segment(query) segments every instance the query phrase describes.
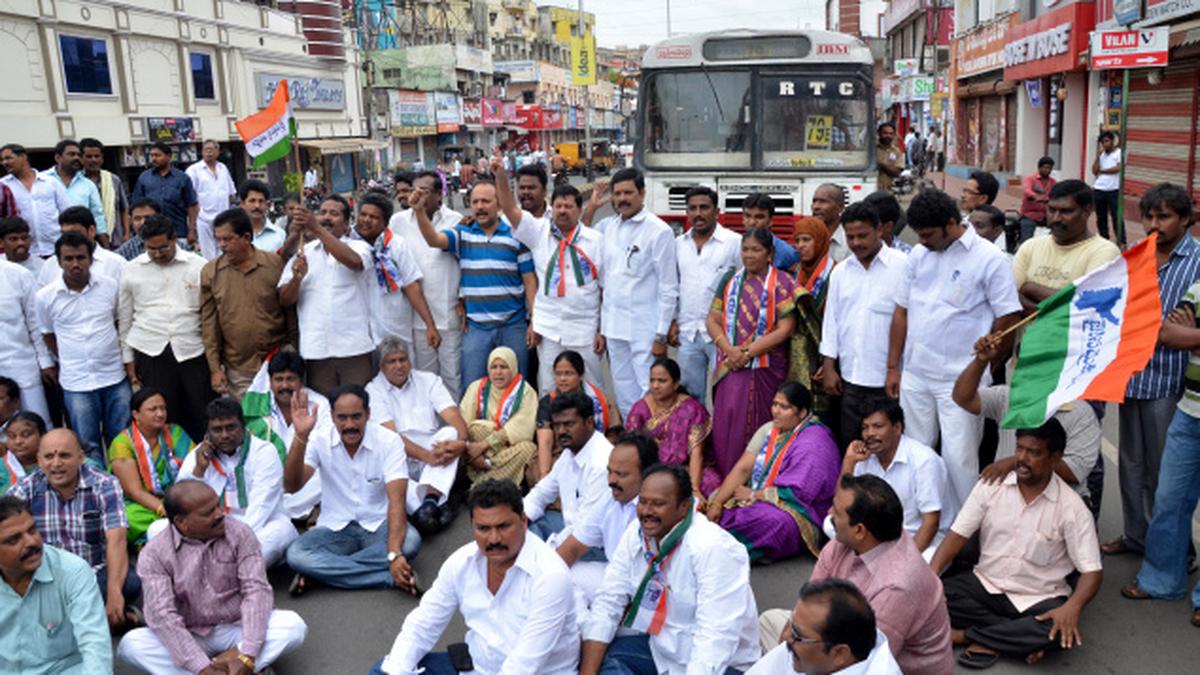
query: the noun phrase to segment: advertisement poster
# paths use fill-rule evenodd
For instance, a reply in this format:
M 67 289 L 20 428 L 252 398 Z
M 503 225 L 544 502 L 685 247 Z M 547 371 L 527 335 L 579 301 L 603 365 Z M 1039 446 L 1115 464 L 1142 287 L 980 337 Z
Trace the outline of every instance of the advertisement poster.
M 463 118 L 461 102 L 458 94 L 450 92 L 434 92 L 433 96 L 436 110 L 437 133 L 456 133 L 463 124 Z

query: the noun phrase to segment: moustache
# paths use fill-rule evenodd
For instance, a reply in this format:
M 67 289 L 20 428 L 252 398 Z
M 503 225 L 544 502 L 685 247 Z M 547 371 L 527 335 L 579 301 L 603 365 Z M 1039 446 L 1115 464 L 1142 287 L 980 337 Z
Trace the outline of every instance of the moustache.
M 357 428 L 346 428 L 341 431 L 341 435 L 356 435 L 361 433 L 361 430 Z
M 1016 469 L 1021 469 L 1030 470 L 1030 467 L 1026 464 L 1021 462 L 1017 462 L 1016 465 Z
M 329 219 L 322 219 L 318 221 L 320 226 L 327 229 L 333 229 L 333 221 Z
M 623 489 L 619 484 L 615 483 L 611 483 L 610 482 L 609 487 L 611 490 L 616 491 L 623 492 Z
M 24 550 L 20 555 L 20 560 L 24 561 L 42 553 L 42 547 L 38 546 L 31 546 Z
M 508 551 L 508 546 L 500 543 L 494 543 L 492 544 L 488 544 L 485 549 L 485 552 L 498 551 Z

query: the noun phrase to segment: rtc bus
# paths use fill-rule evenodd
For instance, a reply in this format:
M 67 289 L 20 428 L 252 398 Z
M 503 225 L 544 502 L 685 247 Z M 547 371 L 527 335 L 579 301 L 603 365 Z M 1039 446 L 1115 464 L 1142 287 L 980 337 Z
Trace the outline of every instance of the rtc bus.
M 741 225 L 741 204 L 749 193 L 769 193 L 776 205 L 776 228 L 790 227 L 792 216 L 807 212 L 816 188 L 824 182 L 842 185 L 849 201 L 857 201 L 876 189 L 873 60 L 865 43 L 849 35 L 823 31 L 765 31 L 737 30 L 673 37 L 648 48 L 644 57 L 638 104 L 638 129 L 634 161 L 646 176 L 646 208 L 668 222 L 681 225 L 686 215 L 685 192 L 700 183 L 718 191 L 723 224 Z

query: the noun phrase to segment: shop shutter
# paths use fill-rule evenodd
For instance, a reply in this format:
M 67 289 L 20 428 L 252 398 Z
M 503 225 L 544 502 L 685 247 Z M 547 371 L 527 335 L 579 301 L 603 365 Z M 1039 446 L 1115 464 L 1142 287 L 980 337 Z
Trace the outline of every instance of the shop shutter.
M 1001 171 L 1011 173 L 1016 170 L 1017 138 L 1018 125 L 1017 120 L 1018 100 L 1016 92 L 1005 96 L 1005 115 L 1006 119 L 1005 132 L 1005 160 Z
M 981 99 L 982 112 L 981 127 L 981 148 L 982 160 L 980 166 L 987 171 L 999 171 L 1003 160 L 1001 153 L 1002 113 L 1001 96 L 988 96 Z
M 1197 160 L 1197 149 L 1193 143 L 1193 131 L 1197 122 L 1196 99 L 1200 78 L 1200 60 L 1172 64 L 1167 68 L 1161 82 L 1155 86 L 1149 83 L 1146 69 L 1130 72 L 1130 88 L 1126 129 L 1126 167 L 1124 192 L 1127 198 L 1139 198 L 1149 187 L 1164 181 L 1187 186 L 1191 165 Z

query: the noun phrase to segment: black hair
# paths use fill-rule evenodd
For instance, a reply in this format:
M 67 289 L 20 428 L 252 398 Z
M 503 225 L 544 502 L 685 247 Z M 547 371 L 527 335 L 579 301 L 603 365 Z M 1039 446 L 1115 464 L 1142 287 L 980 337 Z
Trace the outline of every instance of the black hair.
M 595 410 L 592 399 L 581 390 L 557 396 L 551 401 L 550 412 L 552 416 L 574 409 L 582 420 L 594 419 Z
M 833 190 L 837 196 L 836 201 L 839 207 L 844 207 L 846 203 L 846 189 L 841 185 L 834 183 L 825 183 L 818 185 L 817 190 L 824 189 L 822 188 Z
M 1148 217 L 1151 209 L 1161 206 L 1173 212 L 1190 224 L 1194 219 L 1195 207 L 1189 194 L 1183 187 L 1167 182 L 1161 182 L 1148 189 L 1139 200 L 1139 209 L 1143 218 Z
M 467 499 L 468 510 L 473 518 L 475 509 L 488 509 L 500 506 L 508 506 L 519 516 L 524 516 L 523 501 L 520 490 L 514 482 L 507 480 L 487 479 L 478 483 L 470 489 Z
M 18 216 L 11 216 L 0 219 L 0 238 L 14 234 L 25 234 L 31 232 L 29 225 L 24 219 Z
M 1060 422 L 1056 418 L 1052 417 L 1037 428 L 1019 428 L 1015 434 L 1017 438 L 1025 436 L 1033 437 L 1046 442 L 1051 453 L 1062 454 L 1065 450 L 1067 440 L 1066 433 Z
M 245 210 L 240 207 L 232 207 L 221 212 L 214 218 L 212 226 L 214 231 L 217 228 L 228 224 L 232 229 L 235 235 L 239 237 L 253 237 L 253 226 L 249 215 Z
M 818 581 L 805 583 L 800 592 L 800 600 L 807 602 L 827 604 L 829 608 L 819 632 L 827 654 L 834 645 L 846 644 L 857 661 L 863 661 L 868 658 L 876 642 L 876 620 L 874 611 L 861 591 L 852 583 L 843 579 L 828 578 Z
M 797 382 L 785 382 L 778 387 L 776 391 L 783 394 L 787 400 L 791 405 L 799 410 L 804 410 L 811 413 L 813 405 L 813 397 L 811 391 L 803 385 Z
M 306 375 L 306 367 L 303 359 L 296 351 L 280 351 L 272 357 L 268 363 L 268 374 L 272 376 L 284 372 L 291 372 L 297 374 L 303 382 Z
M 656 367 L 660 367 L 667 371 L 673 382 L 678 384 L 677 392 L 688 394 L 682 383 L 681 369 L 675 360 L 666 356 L 655 358 L 651 365 L 651 371 Z
M 854 492 L 854 500 L 846 512 L 851 525 L 863 524 L 870 534 L 881 542 L 890 542 L 899 538 L 903 529 L 904 516 L 902 503 L 892 487 L 883 479 L 875 475 L 867 474 L 860 476 L 846 474 L 841 477 L 839 484 L 842 489 Z
M 88 148 L 96 148 L 102 150 L 103 152 L 104 146 L 98 139 L 91 137 L 85 137 L 80 140 L 78 144 L 81 150 L 81 151 Z
M 530 163 L 519 168 L 516 173 L 518 182 L 521 176 L 531 176 L 537 179 L 543 189 L 547 188 L 548 182 L 548 177 L 546 171 L 540 164 Z
M 11 399 L 20 399 L 21 391 L 19 384 L 11 378 L 6 376 L 0 376 L 0 389 L 4 390 L 7 397 Z
M 972 212 L 980 212 L 986 214 L 992 227 L 998 229 L 1003 229 L 1006 224 L 1006 216 L 1000 209 L 992 205 L 988 204 L 975 208 Z
M 879 399 L 868 401 L 861 411 L 864 420 L 868 417 L 877 413 L 883 413 L 891 424 L 899 424 L 903 425 L 905 422 L 904 411 L 898 400 L 885 397 Z
M 170 157 L 174 154 L 170 146 L 166 142 L 158 141 L 150 145 L 152 149 L 156 149 Z
M 151 398 L 155 396 L 161 396 L 166 401 L 165 395 L 159 388 L 148 386 L 143 386 L 133 393 L 130 400 L 130 410 L 135 412 L 140 410 L 142 406 Z
M 1071 198 L 1080 208 L 1087 208 L 1092 206 L 1094 202 L 1094 196 L 1092 188 L 1083 181 L 1075 179 L 1067 179 L 1058 182 L 1051 188 L 1048 197 L 1050 199 Z
M 245 426 L 245 417 L 241 406 L 236 399 L 229 396 L 223 396 L 212 400 L 208 404 L 205 411 L 206 419 L 210 421 L 214 419 L 237 418 L 240 426 Z
M 583 377 L 585 374 L 585 363 L 582 356 L 577 351 L 571 350 L 564 350 L 557 355 L 553 361 L 552 366 L 556 368 L 559 363 L 564 361 L 568 363 L 579 376 Z
M 392 215 L 393 211 L 393 203 L 390 197 L 380 193 L 368 191 L 360 196 L 358 206 L 360 214 L 364 206 L 372 206 L 380 210 L 385 228 Z
M 842 213 L 840 217 L 840 222 L 844 225 L 853 222 L 861 222 L 869 224 L 873 229 L 878 229 L 880 222 L 879 214 L 869 205 L 862 202 L 858 202 L 849 205 Z
M 625 432 L 617 438 L 613 446 L 630 445 L 636 448 L 639 460 L 639 469 L 643 471 L 659 463 L 658 455 L 659 451 L 657 442 L 649 435 L 640 431 Z
M 866 196 L 861 202 L 874 210 L 880 223 L 898 223 L 901 219 L 903 214 L 899 201 L 890 191 L 876 191 Z
M 74 146 L 78 148 L 80 147 L 80 143 L 72 139 L 61 139 L 56 145 L 54 149 L 54 153 L 56 156 L 64 154 L 67 148 Z
M 742 236 L 742 241 L 745 242 L 751 240 L 755 241 L 760 245 L 765 248 L 768 253 L 774 254 L 774 235 L 770 230 L 764 227 L 755 227 L 745 231 Z
M 96 227 L 96 222 L 94 217 L 89 208 L 82 206 L 71 206 L 59 213 L 58 222 L 60 226 L 75 224 L 83 226 L 86 229 Z
M 582 207 L 583 203 L 583 199 L 582 195 L 576 187 L 569 184 L 563 184 L 555 187 L 551 196 L 551 205 L 559 198 L 569 198 L 573 199 L 578 207 Z
M 877 133 L 882 131 L 885 127 L 890 128 L 894 131 L 897 129 L 894 123 L 887 121 L 885 121 L 880 123 L 877 127 Z
M 334 193 L 324 196 L 321 200 L 321 204 L 331 201 L 338 203 L 342 210 L 344 220 L 349 223 L 351 219 L 351 208 L 347 199 L 339 194 Z
M 285 205 L 289 203 L 302 203 L 303 199 L 300 192 L 295 191 L 285 192 L 282 198 L 283 202 Z
M 216 494 L 204 481 L 181 480 L 168 487 L 162 499 L 162 504 L 168 522 L 174 526 L 176 518 L 186 517 L 187 513 L 184 509 L 183 504 L 188 494 L 197 491 L 207 490 L 211 493 Z
M 134 210 L 141 208 L 150 208 L 157 214 L 161 214 L 161 208 L 159 202 L 151 198 L 146 197 L 135 200 L 131 203 L 129 208 L 131 212 Z
M 1116 135 L 1111 131 L 1104 131 L 1099 134 L 1098 141 L 1111 140 L 1115 141 Z
M 176 229 L 174 223 L 164 215 L 156 214 L 145 218 L 139 234 L 144 241 L 157 236 L 165 235 L 173 239 L 175 236 Z
M 944 192 L 933 188 L 922 190 L 913 198 L 907 211 L 907 221 L 909 226 L 915 229 L 929 229 L 934 228 L 945 229 L 950 222 L 961 222 L 961 214 L 954 199 Z
M 775 213 L 775 205 L 773 200 L 767 193 L 755 192 L 750 194 L 744 199 L 741 207 L 743 212 L 748 208 L 756 208 L 766 210 L 769 216 L 773 217 Z
M 39 435 L 43 435 L 47 433 L 47 426 L 46 422 L 42 416 L 34 411 L 22 410 L 13 415 L 9 422 L 9 427 L 16 422 L 27 422 L 33 425 L 37 431 Z
M 251 192 L 257 192 L 262 195 L 265 199 L 270 199 L 270 188 L 266 183 L 260 180 L 251 178 L 242 182 L 238 189 L 238 198 L 240 202 L 246 200 Z
M 336 387 L 329 392 L 328 399 L 330 406 L 334 406 L 341 397 L 348 395 L 358 398 L 361 402 L 365 410 L 369 410 L 370 400 L 369 394 L 363 386 L 355 384 L 344 384 Z
M 10 518 L 18 516 L 22 514 L 28 514 L 32 515 L 30 508 L 23 499 L 13 496 L 4 496 L 0 498 L 0 524 Z
M 1046 156 L 1041 157 L 1037 163 L 1037 167 L 1040 168 L 1043 166 L 1048 165 L 1051 167 L 1055 167 L 1055 161 L 1052 157 Z
M 707 197 L 715 208 L 719 206 L 719 197 L 715 190 L 708 186 L 704 185 L 698 185 L 691 188 L 686 192 L 685 199 L 685 205 L 692 197 L 699 196 Z
M 25 147 L 18 143 L 8 143 L 0 147 L 0 152 L 7 150 L 11 151 L 14 155 L 23 156 L 27 156 L 27 151 Z
M 628 167 L 619 170 L 614 173 L 610 182 L 610 185 L 615 187 L 618 183 L 632 181 L 639 192 L 645 190 L 645 181 L 644 176 L 639 169 Z
M 642 482 L 646 481 L 650 476 L 661 473 L 669 475 L 675 481 L 677 505 L 692 500 L 693 485 L 689 474 L 685 466 L 669 464 L 657 463 L 644 469 L 642 473 Z
M 96 246 L 95 242 L 84 235 L 77 232 L 67 232 L 62 234 L 55 243 L 55 258 L 61 261 L 61 252 L 64 247 L 82 247 L 86 248 L 90 258 L 94 253 Z
M 436 171 L 426 170 L 416 174 L 413 185 L 415 185 L 415 181 L 425 177 L 432 178 L 434 189 L 440 192 L 444 189 L 444 185 L 440 175 Z
M 411 186 L 414 183 L 416 176 L 413 171 L 402 169 L 395 172 L 393 183 L 404 183 Z
M 972 170 L 969 175 L 969 179 L 975 180 L 981 194 L 985 196 L 987 204 L 992 204 L 998 195 L 999 189 L 999 181 L 989 172 L 978 170 Z

